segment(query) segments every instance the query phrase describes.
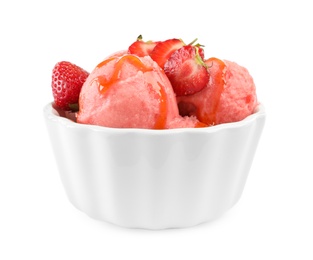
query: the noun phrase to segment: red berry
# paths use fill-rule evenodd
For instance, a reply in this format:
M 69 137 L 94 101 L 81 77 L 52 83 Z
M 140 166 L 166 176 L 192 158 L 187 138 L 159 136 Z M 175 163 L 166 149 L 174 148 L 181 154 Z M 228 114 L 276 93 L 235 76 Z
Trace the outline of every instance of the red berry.
M 66 61 L 61 61 L 56 64 L 53 69 L 52 76 L 52 89 L 55 105 L 60 108 L 64 110 L 72 110 L 72 107 L 78 104 L 79 96 L 82 86 L 89 74 L 88 72 L 81 68 L 76 65 Z
M 179 39 L 177 39 L 173 38 L 175 39 L 170 39 L 163 41 L 159 42 L 154 48 L 151 53 L 150 56 L 161 68 L 163 68 L 165 63 L 174 51 L 175 51 L 185 45 L 183 41 Z
M 142 57 L 150 55 L 151 52 L 157 44 L 159 42 L 149 41 L 143 41 L 141 35 L 139 35 L 136 41 L 131 44 L 128 49 L 128 52 L 131 54 L 138 55 L 136 56 Z
M 203 62 L 204 53 L 202 48 L 198 46 L 186 45 L 175 51 L 170 57 L 167 61 L 164 66 L 164 70 L 171 83 L 174 90 L 177 96 L 188 95 L 193 94 L 202 90 L 209 82 L 209 73 L 207 69 L 207 65 Z

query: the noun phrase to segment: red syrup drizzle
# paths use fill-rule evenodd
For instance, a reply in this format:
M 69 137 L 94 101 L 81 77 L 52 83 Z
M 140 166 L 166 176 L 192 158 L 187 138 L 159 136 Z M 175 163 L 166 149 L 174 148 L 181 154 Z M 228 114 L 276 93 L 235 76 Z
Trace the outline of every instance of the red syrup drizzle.
M 223 90 L 224 92 L 225 81 L 224 77 L 226 65 L 225 64 L 222 60 L 215 58 L 209 58 L 209 59 L 205 61 L 209 68 L 211 80 L 215 88 L 214 92 L 214 96 L 212 99 L 211 111 L 210 112 L 205 114 L 200 114 L 202 113 L 197 114 L 197 118 L 201 121 L 204 122 L 209 125 L 215 125 L 216 123 L 216 115 Z M 210 72 L 210 67 L 214 67 L 212 66 L 218 66 L 218 68 L 212 69 Z

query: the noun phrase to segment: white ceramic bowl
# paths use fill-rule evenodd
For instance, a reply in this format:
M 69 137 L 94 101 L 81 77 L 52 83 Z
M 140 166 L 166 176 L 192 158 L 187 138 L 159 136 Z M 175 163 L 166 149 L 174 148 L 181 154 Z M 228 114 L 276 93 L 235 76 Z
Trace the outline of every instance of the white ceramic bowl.
M 69 199 L 73 205 L 93 218 L 113 223 L 120 226 L 133 228 L 157 229 L 190 227 L 216 218 L 232 207 L 240 199 L 265 121 L 265 113 L 264 108 L 261 104 L 254 114 L 239 122 L 224 124 L 206 128 L 161 130 L 133 129 L 119 129 L 79 124 L 60 116 L 50 103 L 45 106 L 44 115 L 62 182 Z

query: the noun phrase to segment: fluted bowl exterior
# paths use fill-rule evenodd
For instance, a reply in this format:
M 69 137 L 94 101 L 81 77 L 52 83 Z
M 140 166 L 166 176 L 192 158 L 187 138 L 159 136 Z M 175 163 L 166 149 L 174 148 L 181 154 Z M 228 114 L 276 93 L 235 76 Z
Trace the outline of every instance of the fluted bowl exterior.
M 157 229 L 190 227 L 217 218 L 233 206 L 239 199 L 243 190 L 265 122 L 265 114 L 264 107 L 260 104 L 254 114 L 239 122 L 218 125 L 206 128 L 188 129 L 153 130 L 143 129 L 121 129 L 79 124 L 60 116 L 50 103 L 44 107 L 44 115 L 51 142 L 61 179 L 69 200 L 77 208 L 93 218 L 129 228 Z

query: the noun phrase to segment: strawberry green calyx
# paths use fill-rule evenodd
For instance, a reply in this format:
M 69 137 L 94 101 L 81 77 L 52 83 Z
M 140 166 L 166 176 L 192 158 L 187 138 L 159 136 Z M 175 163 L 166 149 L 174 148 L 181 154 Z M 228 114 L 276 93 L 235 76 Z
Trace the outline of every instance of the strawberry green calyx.
M 142 35 L 140 35 L 137 37 L 137 41 L 142 41 L 143 39 Z
M 77 112 L 79 109 L 79 104 L 77 103 L 72 103 L 74 104 L 69 104 L 68 106 L 72 112 Z
M 207 64 L 205 63 L 203 59 L 199 53 L 199 48 L 201 47 L 195 46 L 196 56 L 195 54 L 195 59 L 197 63 L 198 64 L 206 68 L 208 68 Z
M 197 42 L 198 38 L 196 38 L 190 43 L 186 45 L 188 45 L 195 46 L 193 45 Z

